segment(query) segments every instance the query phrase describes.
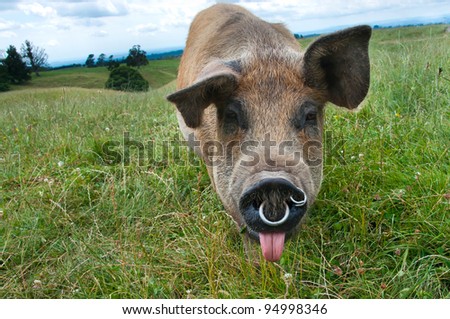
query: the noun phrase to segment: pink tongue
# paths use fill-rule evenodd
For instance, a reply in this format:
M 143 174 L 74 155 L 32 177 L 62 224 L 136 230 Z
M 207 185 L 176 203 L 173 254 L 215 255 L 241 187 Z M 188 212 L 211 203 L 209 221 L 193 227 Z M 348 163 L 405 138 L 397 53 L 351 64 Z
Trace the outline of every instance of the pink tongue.
M 274 262 L 280 260 L 284 247 L 285 233 L 259 233 L 259 237 L 262 251 L 264 258 L 268 261 Z

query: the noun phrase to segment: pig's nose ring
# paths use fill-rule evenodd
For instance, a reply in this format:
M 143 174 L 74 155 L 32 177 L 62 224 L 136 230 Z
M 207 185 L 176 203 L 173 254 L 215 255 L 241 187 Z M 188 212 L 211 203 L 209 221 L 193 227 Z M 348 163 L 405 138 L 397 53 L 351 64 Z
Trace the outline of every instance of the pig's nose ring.
M 264 202 L 260 205 L 259 210 L 259 215 L 262 221 L 266 224 L 270 226 L 277 226 L 282 224 L 288 219 L 290 212 L 290 211 L 289 207 L 287 203 L 284 203 L 286 207 L 285 213 L 283 218 L 277 221 L 271 221 L 266 218 L 264 214 L 264 206 L 265 202 Z
M 300 207 L 305 205 L 307 201 L 307 197 L 305 193 L 303 191 L 304 198 L 302 200 L 298 201 L 293 198 L 293 196 L 290 196 L 290 200 L 293 202 L 294 206 Z

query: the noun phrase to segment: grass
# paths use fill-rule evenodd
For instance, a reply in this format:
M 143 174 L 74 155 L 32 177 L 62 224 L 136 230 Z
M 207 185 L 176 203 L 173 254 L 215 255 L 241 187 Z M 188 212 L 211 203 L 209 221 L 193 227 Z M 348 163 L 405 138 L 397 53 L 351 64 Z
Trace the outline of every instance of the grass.
M 325 175 L 320 194 L 299 237 L 287 243 L 279 264 L 264 263 L 258 269 L 245 258 L 241 237 L 211 187 L 205 168 L 184 149 L 179 152 L 170 147 L 165 150 L 169 156 L 163 156 L 165 141 L 177 140 L 179 135 L 173 108 L 163 97 L 174 90 L 174 83 L 146 93 L 127 93 L 76 88 L 31 89 L 2 93 L 0 99 L 0 298 L 373 298 L 450 298 L 449 138 L 450 134 L 448 35 L 444 33 L 445 25 L 425 27 L 375 31 L 371 47 L 372 77 L 370 94 L 361 112 L 351 113 L 329 107 L 326 114 Z M 128 132 L 133 140 L 155 145 L 156 160 L 138 165 L 136 149 L 131 150 L 131 165 L 105 165 L 101 146 L 108 141 L 123 141 L 123 132 Z
M 32 75 L 32 80 L 24 85 L 16 85 L 12 87 L 15 90 L 22 90 L 42 88 L 69 87 L 76 87 L 94 89 L 103 89 L 109 76 L 109 70 L 105 67 L 88 68 L 84 67 L 75 67 L 65 69 L 53 70 L 45 72 L 40 72 L 41 76 Z M 159 60 L 149 61 L 149 64 L 140 68 L 139 71 L 142 75 L 149 83 L 151 88 L 156 89 L 174 80 L 176 77 L 179 59 L 171 59 L 169 60 Z

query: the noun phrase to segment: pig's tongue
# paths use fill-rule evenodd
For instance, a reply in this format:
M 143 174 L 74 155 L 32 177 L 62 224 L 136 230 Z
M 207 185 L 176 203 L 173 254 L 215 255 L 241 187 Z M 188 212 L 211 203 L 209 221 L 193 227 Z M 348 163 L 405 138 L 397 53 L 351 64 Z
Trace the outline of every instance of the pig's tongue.
M 260 244 L 264 258 L 268 261 L 274 262 L 280 260 L 284 247 L 285 233 L 280 232 L 278 233 L 259 233 Z

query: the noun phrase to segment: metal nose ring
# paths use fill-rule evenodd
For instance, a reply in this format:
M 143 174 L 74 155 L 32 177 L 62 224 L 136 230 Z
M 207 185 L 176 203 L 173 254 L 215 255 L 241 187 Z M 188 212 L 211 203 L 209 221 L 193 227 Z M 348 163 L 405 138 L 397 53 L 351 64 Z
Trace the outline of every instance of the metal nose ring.
M 290 212 L 290 211 L 289 207 L 287 203 L 284 203 L 286 207 L 285 214 L 283 218 L 277 221 L 271 221 L 266 218 L 264 214 L 264 206 L 265 202 L 264 202 L 260 205 L 259 210 L 259 215 L 262 221 L 266 224 L 270 226 L 277 226 L 282 224 L 288 219 Z
M 303 190 L 302 192 L 304 196 L 304 198 L 302 200 L 298 201 L 293 198 L 293 196 L 290 196 L 290 200 L 293 202 L 294 206 L 300 207 L 305 205 L 307 201 L 307 197 L 305 192 L 304 194 Z

